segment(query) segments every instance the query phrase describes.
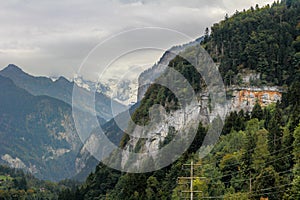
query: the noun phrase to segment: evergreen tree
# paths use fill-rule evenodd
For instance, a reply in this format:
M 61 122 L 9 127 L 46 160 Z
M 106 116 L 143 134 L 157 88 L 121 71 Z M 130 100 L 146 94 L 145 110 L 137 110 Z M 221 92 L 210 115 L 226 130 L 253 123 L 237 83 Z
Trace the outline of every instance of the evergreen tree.
M 252 154 L 255 148 L 256 144 L 256 132 L 260 129 L 259 124 L 259 122 L 257 118 L 253 118 L 255 119 L 251 119 L 247 124 L 245 132 L 246 134 L 246 139 L 245 144 L 243 150 L 243 154 L 241 159 L 242 163 L 242 168 L 244 175 L 244 177 L 249 177 L 252 171 L 253 171 L 250 166 L 253 162 L 253 159 Z
M 263 116 L 263 111 L 259 103 L 257 102 L 254 106 L 252 111 L 251 116 L 252 119 L 257 118 L 258 120 L 262 120 Z
M 254 197 L 254 199 L 257 199 L 261 197 L 265 198 L 274 199 L 281 199 L 279 194 L 276 193 L 277 189 L 276 187 L 280 186 L 279 185 L 279 176 L 277 172 L 270 166 L 271 167 L 264 168 L 253 182 L 253 189 L 254 189 L 252 197 Z
M 264 129 L 257 131 L 257 139 L 256 146 L 252 155 L 252 164 L 251 166 L 254 172 L 257 173 L 262 172 L 260 171 L 266 167 L 267 167 L 266 162 L 268 161 L 270 154 L 268 150 L 268 142 L 267 138 L 268 132 Z

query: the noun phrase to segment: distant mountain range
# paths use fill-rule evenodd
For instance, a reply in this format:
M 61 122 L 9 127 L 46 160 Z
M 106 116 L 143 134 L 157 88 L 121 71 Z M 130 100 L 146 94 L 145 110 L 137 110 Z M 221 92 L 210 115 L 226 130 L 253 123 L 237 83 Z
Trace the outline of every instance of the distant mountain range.
M 70 81 L 63 77 L 59 77 L 58 79 L 54 81 L 50 78 L 46 77 L 35 77 L 28 74 L 23 71 L 18 67 L 14 65 L 10 64 L 10 65 L 1 71 L 0 70 L 0 75 L 11 79 L 17 86 L 26 90 L 30 93 L 34 95 L 46 95 L 63 101 L 72 106 L 72 95 L 74 83 Z M 113 117 L 111 110 L 111 100 L 113 103 L 117 112 L 125 111 L 127 107 L 117 102 L 112 100 L 108 97 L 102 93 L 96 93 L 95 101 L 96 99 L 95 107 L 97 114 L 101 119 L 102 122 L 109 120 Z M 93 106 L 86 103 L 86 99 L 91 97 L 94 93 L 84 88 L 81 89 L 83 99 L 82 100 L 79 109 L 88 112 L 93 112 Z
M 28 74 L 15 65 L 10 65 L 0 72 L 0 163 L 8 165 L 15 168 L 20 168 L 37 176 L 38 178 L 57 181 L 63 179 L 73 177 L 80 170 L 76 164 L 80 159 L 80 151 L 83 145 L 76 131 L 72 113 L 72 97 L 73 87 L 77 87 L 81 93 L 83 98 L 79 105 L 76 109 L 84 116 L 93 116 L 89 114 L 94 108 L 86 103 L 85 98 L 89 98 L 94 94 L 90 91 L 80 87 L 63 77 L 61 77 L 54 81 L 46 77 L 35 77 Z M 118 112 L 124 111 L 127 107 L 113 100 L 101 93 L 96 93 L 96 103 L 97 117 L 100 124 L 104 124 L 105 122 L 113 117 L 111 110 L 111 101 L 116 107 Z M 83 129 L 86 133 L 82 140 L 86 139 L 94 128 L 90 125 L 88 117 L 82 118 Z
M 137 102 L 138 85 L 138 81 L 137 80 L 127 79 L 122 79 L 122 80 L 111 78 L 107 80 L 102 80 L 102 82 L 100 83 L 88 80 L 85 80 L 82 76 L 76 75 L 74 77 L 74 82 L 80 87 L 85 89 L 89 91 L 97 91 L 98 93 L 102 93 L 109 97 L 115 101 L 127 106 L 133 105 L 133 104 Z
M 70 105 L 60 100 L 47 96 L 35 96 L 23 89 L 16 86 L 12 80 L 2 76 L 0 76 L 0 138 L 0 163 L 8 164 L 12 167 L 23 169 L 42 179 L 57 180 L 73 176 L 75 172 L 75 158 L 81 146 L 80 138 L 77 135 L 72 117 L 72 111 Z

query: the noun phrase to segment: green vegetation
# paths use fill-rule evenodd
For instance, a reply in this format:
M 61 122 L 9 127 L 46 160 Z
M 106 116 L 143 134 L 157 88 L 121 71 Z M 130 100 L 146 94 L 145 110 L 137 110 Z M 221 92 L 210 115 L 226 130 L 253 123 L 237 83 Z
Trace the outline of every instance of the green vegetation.
M 181 192 L 189 190 L 189 183 L 177 178 L 183 176 L 189 176 L 190 171 L 182 166 L 192 160 L 199 165 L 194 172 L 194 176 L 204 178 L 197 178 L 193 181 L 194 189 L 202 192 L 195 194 L 197 199 L 213 198 L 220 199 L 258 199 L 262 198 L 291 200 L 300 198 L 300 89 L 300 0 L 288 0 L 261 8 L 257 6 L 246 11 L 236 13 L 231 17 L 226 16 L 222 22 L 214 25 L 210 37 L 207 28 L 205 39 L 202 45 L 206 48 L 213 58 L 220 66 L 220 71 L 227 85 L 240 84 L 242 71 L 259 73 L 259 79 L 249 81 L 253 85 L 278 85 L 288 87 L 288 92 L 283 97 L 282 101 L 262 109 L 257 103 L 252 112 L 248 113 L 243 111 L 230 113 L 225 121 L 225 125 L 220 139 L 210 154 L 201 160 L 196 152 L 202 144 L 207 128 L 200 124 L 195 138 L 189 149 L 173 164 L 160 170 L 151 173 L 139 174 L 122 173 L 99 164 L 94 172 L 90 174 L 85 183 L 78 187 L 66 187 L 60 191 L 48 183 L 33 184 L 27 176 L 14 176 L 10 179 L 5 179 L 7 190 L 0 190 L 0 200 L 2 195 L 12 195 L 11 200 L 17 193 L 26 199 L 31 190 L 36 191 L 36 186 L 44 184 L 53 197 L 63 200 L 102 199 L 121 200 L 126 199 L 131 200 L 180 199 L 186 195 Z M 152 85 L 146 93 L 139 108 L 133 113 L 133 119 L 136 123 L 144 125 L 149 122 L 149 110 L 152 105 L 159 104 L 165 107 L 167 112 L 179 108 L 179 102 L 171 91 L 158 85 Z M 188 62 L 178 55 L 169 65 L 183 74 L 197 93 L 205 86 L 200 76 Z M 174 137 L 175 131 L 170 127 L 169 134 L 166 140 L 159 145 L 164 146 Z M 124 147 L 129 140 L 129 136 L 125 134 L 119 146 Z M 196 49 L 188 49 L 187 53 L 191 53 Z M 143 145 L 142 139 L 136 151 Z M 7 174 L 1 174 L 5 178 Z
M 189 189 L 189 184 L 178 181 L 177 177 L 189 175 L 189 170 L 181 167 L 192 160 L 200 166 L 195 169 L 194 176 L 206 178 L 193 180 L 194 190 L 201 190 L 202 194 L 195 194 L 197 198 L 210 197 L 221 199 L 258 199 L 262 197 L 272 199 L 300 199 L 300 161 L 299 156 L 300 124 L 300 50 L 299 46 L 300 42 L 300 0 L 288 0 L 261 8 L 257 7 L 242 12 L 238 12 L 231 17 L 226 16 L 224 21 L 214 25 L 210 37 L 207 28 L 205 39 L 202 45 L 206 48 L 216 62 L 220 63 L 220 70 L 226 84 L 240 84 L 242 71 L 251 71 L 259 74 L 259 79 L 251 81 L 251 84 L 264 85 L 285 85 L 289 90 L 283 97 L 282 102 L 263 108 L 256 104 L 251 114 L 243 111 L 230 113 L 227 117 L 220 141 L 216 144 L 210 155 L 201 160 L 195 152 L 201 145 L 207 129 L 200 124 L 196 137 L 190 148 L 173 164 L 163 169 L 151 173 L 141 174 L 119 173 L 100 164 L 83 185 L 75 191 L 63 191 L 59 197 L 71 196 L 76 199 L 181 199 L 183 192 Z M 177 109 L 178 103 L 172 93 L 163 87 L 156 85 L 152 85 L 147 92 L 140 106 L 133 116 L 136 123 L 144 124 L 148 122 L 148 109 L 155 104 L 162 104 L 168 110 Z M 188 62 L 177 56 L 170 64 L 187 78 L 194 89 L 200 91 L 203 85 Z M 174 132 L 171 127 L 166 141 L 159 145 L 163 146 L 172 139 Z M 121 142 L 121 146 L 125 146 L 129 138 L 125 136 Z
M 226 84 L 239 84 L 239 76 L 242 71 L 254 70 L 259 75 L 259 80 L 252 81 L 251 83 L 257 85 L 265 84 L 272 85 L 282 85 L 291 84 L 294 79 L 299 77 L 300 39 L 299 35 L 300 27 L 299 17 L 300 9 L 298 0 L 288 0 L 281 3 L 275 3 L 271 6 L 260 8 L 257 6 L 246 11 L 241 12 L 237 12 L 230 18 L 227 17 L 221 22 L 212 26 L 211 31 L 211 37 L 207 37 L 203 44 L 206 49 L 211 55 L 216 62 L 220 64 L 220 71 Z
M 54 183 L 47 181 L 42 181 L 35 178 L 29 174 L 25 174 L 22 170 L 16 169 L 12 169 L 8 167 L 0 165 L 0 200 L 16 200 L 14 199 L 23 200 L 57 200 L 59 192 L 63 189 L 71 188 L 75 188 L 79 184 L 75 182 L 67 180 L 59 183 Z
M 183 168 L 183 164 L 189 163 L 191 159 L 201 166 L 197 166 L 194 172 L 194 176 L 199 177 L 205 177 L 205 179 L 194 179 L 194 190 L 202 191 L 203 193 L 196 197 L 201 200 L 203 196 L 225 199 L 258 199 L 261 197 L 272 199 L 298 199 L 300 182 L 299 181 L 299 160 L 300 123 L 295 127 L 291 127 L 292 120 L 289 116 L 295 115 L 294 111 L 290 109 L 296 105 L 290 104 L 288 107 L 282 107 L 283 104 L 278 103 L 262 109 L 263 113 L 270 113 L 261 115 L 263 119 L 251 118 L 241 112 L 238 114 L 232 114 L 228 116 L 226 126 L 230 127 L 231 121 L 238 121 L 246 125 L 239 128 L 232 125 L 231 131 L 222 135 L 218 143 L 214 148 L 210 155 L 200 160 L 195 152 L 200 147 L 203 140 L 202 136 L 206 134 L 206 129 L 200 124 L 198 133 L 193 143 L 188 151 L 177 161 L 171 165 L 155 172 L 143 174 L 124 174 L 108 168 L 101 164 L 97 168 L 95 172 L 90 175 L 85 184 L 76 190 L 62 192 L 61 197 L 68 193 L 75 199 L 112 199 L 179 199 L 185 194 L 180 192 L 189 190 L 188 181 L 184 180 L 178 182 L 177 178 L 183 176 L 189 176 L 189 172 L 188 168 Z M 273 122 L 271 127 L 266 121 L 270 118 L 273 121 L 276 117 L 278 121 Z M 296 104 L 300 104 L 300 99 L 298 99 Z M 254 111 L 250 116 L 254 116 Z M 279 128 L 272 129 L 274 126 Z M 278 113 L 284 113 L 279 116 Z M 275 135 L 279 136 L 274 139 Z
M 139 124 L 147 124 L 149 118 L 148 114 L 149 112 L 149 108 L 154 105 L 157 104 L 164 106 L 167 112 L 178 109 L 180 105 L 179 104 L 178 100 L 171 90 L 165 87 L 158 84 L 152 84 L 149 88 L 145 94 L 144 98 L 143 98 L 139 107 L 134 113 L 132 117 L 135 122 Z M 192 86 L 196 93 L 200 91 L 205 87 L 205 83 L 201 76 L 197 71 L 194 66 L 193 66 L 187 61 L 182 56 L 178 55 L 169 63 L 169 67 L 178 71 L 181 75 L 185 77 L 189 84 Z M 183 83 L 177 82 L 178 80 L 170 75 L 171 74 L 166 72 L 162 75 L 162 79 L 172 83 L 174 85 L 179 87 Z M 195 48 L 191 48 L 187 51 L 193 55 L 194 55 L 193 50 L 194 52 Z M 183 95 L 188 92 L 183 90 L 178 92 Z M 184 56 L 185 57 L 189 56 Z

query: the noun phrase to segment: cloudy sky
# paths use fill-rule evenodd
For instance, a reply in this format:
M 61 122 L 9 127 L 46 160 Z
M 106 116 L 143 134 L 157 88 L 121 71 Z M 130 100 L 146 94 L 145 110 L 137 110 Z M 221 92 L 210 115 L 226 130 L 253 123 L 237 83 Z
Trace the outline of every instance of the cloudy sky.
M 161 46 L 153 46 L 161 51 L 150 50 L 132 53 L 115 62 L 115 66 L 121 68 L 141 66 L 148 67 L 158 60 L 165 48 L 196 38 L 203 35 L 205 27 L 209 27 L 214 23 L 224 18 L 226 12 L 230 15 L 239 10 L 258 4 L 262 6 L 273 2 L 273 0 L 150 0 L 34 0 L 10 0 L 0 2 L 0 69 L 5 67 L 10 63 L 18 65 L 25 71 L 35 75 L 57 76 L 62 75 L 70 77 L 77 73 L 84 60 L 93 66 L 104 67 L 97 61 L 86 58 L 93 48 L 109 38 L 113 38 L 114 42 L 110 41 L 107 45 L 111 46 L 109 53 L 116 51 L 119 47 L 131 50 L 135 48 L 126 48 L 132 45 L 129 41 L 134 39 L 134 34 L 144 36 L 140 40 L 148 39 L 148 44 L 157 43 Z M 144 32 L 136 32 L 130 35 L 114 36 L 133 29 L 145 27 L 161 27 L 161 33 L 148 31 Z M 85 67 L 80 73 L 92 73 L 96 70 Z M 103 53 L 105 47 L 100 45 Z M 140 48 L 143 43 L 135 47 Z M 98 60 L 103 58 L 99 56 Z M 132 60 L 136 60 L 135 64 Z

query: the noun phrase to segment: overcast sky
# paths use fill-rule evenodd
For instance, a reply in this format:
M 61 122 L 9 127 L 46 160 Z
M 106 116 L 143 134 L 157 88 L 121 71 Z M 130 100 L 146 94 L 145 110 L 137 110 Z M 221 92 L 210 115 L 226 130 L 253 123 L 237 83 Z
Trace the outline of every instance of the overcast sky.
M 57 76 L 60 75 L 71 77 L 76 73 L 84 59 L 95 46 L 106 39 L 118 33 L 136 28 L 149 27 L 160 27 L 177 31 L 187 35 L 191 38 L 194 39 L 203 35 L 205 27 L 209 27 L 214 23 L 222 20 L 227 12 L 230 16 L 237 10 L 246 9 L 257 4 L 261 6 L 274 2 L 271 0 L 153 0 L 11 0 L 0 2 L 0 69 L 5 67 L 10 63 L 18 65 L 25 71 L 35 75 Z M 141 51 L 139 54 L 140 59 L 136 59 L 138 63 L 126 62 L 125 58 L 115 66 L 122 67 L 122 63 L 128 66 L 136 66 L 141 65 L 148 67 L 158 60 L 162 53 L 152 50 L 142 55 Z M 183 42 L 182 38 L 177 40 L 173 38 L 169 40 L 165 38 L 166 34 L 160 38 L 159 34 L 151 37 L 151 42 L 155 43 L 155 39 L 165 47 L 179 44 Z M 120 37 L 118 43 L 115 43 L 112 49 L 116 49 L 123 45 L 131 45 L 121 40 L 127 40 L 127 37 Z M 131 60 L 138 56 L 129 55 Z

